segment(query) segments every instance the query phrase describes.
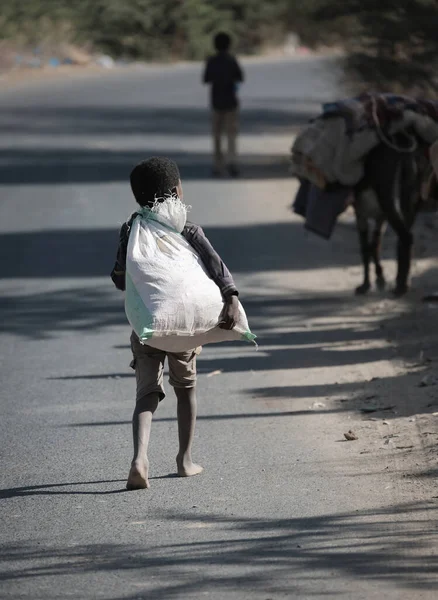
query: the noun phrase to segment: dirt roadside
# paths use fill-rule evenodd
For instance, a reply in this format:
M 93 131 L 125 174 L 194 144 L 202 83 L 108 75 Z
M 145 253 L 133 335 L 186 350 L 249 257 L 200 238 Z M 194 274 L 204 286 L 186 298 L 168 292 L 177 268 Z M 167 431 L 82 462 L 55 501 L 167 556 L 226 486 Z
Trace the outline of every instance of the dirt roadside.
M 134 68 L 130 66 L 124 67 L 116 67 L 109 69 L 97 65 L 83 66 L 76 66 L 64 65 L 55 68 L 48 66 L 41 68 L 21 68 L 0 72 L 0 86 L 2 90 L 15 89 L 25 85 L 56 81 L 67 81 L 71 79 L 108 75 L 117 71 Z
M 356 308 L 348 313 L 348 318 L 357 318 L 380 330 L 380 342 L 386 341 L 390 356 L 383 371 L 372 372 L 363 365 L 364 385 L 332 400 L 332 409 L 345 414 L 345 433 L 351 429 L 358 439 L 350 442 L 352 455 L 360 455 L 377 465 L 385 464 L 384 468 L 396 477 L 406 494 L 415 487 L 415 493 L 429 502 L 438 503 L 438 301 L 424 301 L 424 297 L 438 291 L 438 215 L 420 214 L 415 227 L 415 245 L 411 289 L 404 299 L 393 300 L 388 292 L 380 293 L 374 291 L 366 298 L 357 299 Z M 389 230 L 386 235 L 385 253 L 387 257 L 395 254 L 395 237 Z M 360 266 L 347 270 L 346 277 L 351 280 L 352 288 L 360 281 L 361 270 Z M 395 267 L 395 261 L 386 261 L 386 267 L 393 277 Z M 360 343 L 352 342 L 352 349 L 360 351 Z

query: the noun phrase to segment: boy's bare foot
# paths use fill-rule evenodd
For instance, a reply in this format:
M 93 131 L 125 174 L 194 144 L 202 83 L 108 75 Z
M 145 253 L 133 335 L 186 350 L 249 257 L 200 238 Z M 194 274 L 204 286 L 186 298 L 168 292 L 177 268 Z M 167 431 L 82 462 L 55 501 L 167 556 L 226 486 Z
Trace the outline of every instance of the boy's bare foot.
M 177 463 L 177 470 L 178 476 L 183 477 L 188 477 L 193 476 L 199 474 L 203 471 L 203 467 L 192 462 L 191 460 L 184 457 L 180 457 L 178 454 L 176 461 Z
M 148 478 L 148 463 L 146 462 L 145 464 L 133 463 L 130 470 L 126 486 L 127 490 L 136 490 L 149 488 L 150 486 Z

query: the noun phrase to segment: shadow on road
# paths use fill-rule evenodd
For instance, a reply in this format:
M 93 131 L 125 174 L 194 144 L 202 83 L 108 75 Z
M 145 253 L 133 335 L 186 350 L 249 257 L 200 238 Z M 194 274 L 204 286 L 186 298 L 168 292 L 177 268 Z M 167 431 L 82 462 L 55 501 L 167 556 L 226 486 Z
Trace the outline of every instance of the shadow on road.
M 110 326 L 126 324 L 126 319 L 123 308 L 123 298 L 115 295 L 109 286 L 103 286 L 67 288 L 60 291 L 50 291 L 25 295 L 4 295 L 0 300 L 0 310 L 3 316 L 0 326 L 0 332 L 16 334 L 31 339 L 43 339 L 60 336 L 67 331 L 81 331 L 88 332 L 101 330 Z
M 81 137 L 114 135 L 135 136 L 161 135 L 166 134 L 195 137 L 202 135 L 210 135 L 210 112 L 208 108 L 176 106 L 172 107 L 154 106 L 133 106 L 125 105 L 108 107 L 103 104 L 92 106 L 76 106 L 72 107 L 46 104 L 45 106 L 31 106 L 16 108 L 12 107 L 0 108 L 0 135 L 6 136 L 23 134 L 41 136 L 55 136 L 64 135 Z M 272 108 L 244 106 L 240 116 L 240 132 L 246 134 L 277 133 L 292 132 L 315 116 L 315 100 L 292 98 L 277 100 L 278 107 Z M 273 99 L 263 99 L 263 103 L 273 105 Z M 297 109 L 297 105 L 308 106 L 312 107 Z
M 179 166 L 183 181 L 192 180 L 207 180 L 212 178 L 210 153 L 183 151 L 177 151 L 173 148 L 156 150 L 145 144 L 145 149 L 123 151 L 116 148 L 110 149 L 66 149 L 62 148 L 50 149 L 16 149 L 0 150 L 0 185 L 64 184 L 91 183 L 128 182 L 133 166 L 148 156 L 158 154 L 166 156 L 176 161 Z M 251 180 L 290 179 L 288 156 L 289 149 L 286 145 L 283 155 L 257 152 L 257 147 L 252 154 L 243 153 L 239 154 L 240 174 L 239 179 Z
M 334 597 L 351 596 L 352 584 L 359 597 L 375 588 L 383 598 L 389 589 L 403 589 L 416 595 L 437 589 L 438 560 L 431 550 L 436 534 L 426 523 L 425 519 L 432 523 L 436 517 L 436 506 L 424 503 L 413 503 L 348 513 L 335 513 L 312 517 L 279 519 L 275 518 L 258 518 L 192 513 L 165 513 L 154 518 L 163 518 L 178 526 L 170 542 L 168 538 L 158 545 L 148 542 L 147 535 L 141 544 L 87 544 L 64 547 L 57 543 L 49 545 L 27 542 L 3 544 L 0 553 L 2 565 L 0 579 L 4 586 L 15 586 L 26 580 L 38 581 L 39 588 L 60 582 L 60 577 L 67 577 L 79 593 L 100 573 L 109 573 L 123 581 L 124 592 L 120 600 L 134 600 L 143 594 L 150 600 L 167 598 L 198 597 L 205 593 L 239 594 L 264 593 L 268 598 L 275 594 L 305 596 L 328 594 Z M 119 592 L 114 590 L 105 596 L 114 600 Z M 135 582 L 132 590 L 129 581 Z
M 61 483 L 42 485 L 36 485 L 12 488 L 0 489 L 0 500 L 4 500 L 17 497 L 61 495 L 103 495 L 120 493 L 127 491 L 124 486 L 122 490 L 119 486 L 116 490 L 102 490 L 101 488 L 104 484 L 121 483 L 125 484 L 126 480 L 122 479 L 117 479 L 113 480 L 91 481 L 84 482 Z M 71 489 L 72 487 L 89 486 L 96 486 L 100 487 L 97 489 L 84 490 L 82 489 Z
M 0 109 L 0 136 L 25 136 L 23 146 L 0 150 L 0 183 L 8 185 L 85 183 L 127 181 L 133 166 L 147 155 L 155 154 L 153 136 L 169 135 L 183 138 L 188 137 L 210 136 L 210 115 L 207 109 L 180 107 L 136 107 L 124 106 L 108 108 L 101 106 L 65 107 L 53 106 Z M 284 107 L 271 109 L 249 107 L 242 111 L 240 129 L 242 134 L 260 136 L 279 132 L 283 134 L 289 132 L 291 141 L 295 130 L 313 116 L 313 111 L 294 109 L 294 100 L 289 100 L 289 109 Z M 260 152 L 263 147 L 263 137 L 255 138 L 254 153 L 240 155 L 242 171 L 241 178 L 250 179 L 289 178 L 288 163 L 289 145 L 285 146 L 283 155 Z M 181 151 L 174 147 L 158 151 L 178 162 L 184 180 L 211 178 L 211 152 Z M 144 143 L 144 149 L 129 150 L 120 147 L 119 136 L 124 138 L 125 145 L 130 136 L 136 136 L 136 145 Z M 44 147 L 44 140 L 55 136 L 59 139 L 68 138 L 69 145 Z M 33 137 L 41 142 L 36 145 L 29 145 L 29 140 Z M 96 140 L 87 140 L 87 145 L 83 146 L 83 140 L 96 135 Z
M 10 257 L 9 261 L 4 261 L 0 273 L 0 279 L 19 278 L 84 278 L 109 276 L 115 260 L 118 242 L 118 228 L 112 229 L 70 229 L 4 233 L 0 233 L 0 255 Z M 228 227 L 206 227 L 204 231 L 233 273 L 244 273 L 270 271 L 298 271 L 325 267 L 358 265 L 358 256 L 350 252 L 340 255 L 329 245 L 323 249 L 314 247 L 311 240 L 307 239 L 301 223 L 295 222 L 280 222 Z M 355 245 L 356 239 L 354 229 L 347 229 L 344 244 Z M 302 252 L 296 253 L 292 240 L 296 245 L 298 240 L 302 242 Z
M 291 274 L 333 267 L 348 267 L 357 264 L 357 254 L 352 250 L 357 244 L 355 229 L 345 226 L 340 229 L 338 240 L 323 247 L 306 236 L 300 222 L 283 222 L 243 226 L 206 228 L 207 234 L 235 275 L 283 271 L 287 276 L 282 290 L 259 289 L 257 295 L 242 298 L 252 327 L 259 337 L 260 352 L 218 357 L 201 357 L 198 368 L 201 374 L 221 370 L 225 373 L 241 373 L 357 365 L 394 359 L 395 346 L 402 346 L 405 353 L 418 353 L 418 340 L 429 337 L 431 347 L 435 347 L 435 327 L 427 327 L 427 320 L 419 336 L 417 321 L 403 338 L 403 326 L 399 327 L 399 317 L 391 314 L 391 303 L 381 315 L 382 321 L 368 322 L 356 309 L 376 299 L 358 299 L 344 292 L 297 292 L 289 282 Z M 57 282 L 57 288 L 30 294 L 8 293 L 0 299 L 1 322 L 0 331 L 19 335 L 27 339 L 42 339 L 64 335 L 68 331 L 100 332 L 109 326 L 126 325 L 126 318 L 123 309 L 123 296 L 114 289 L 108 276 L 113 264 L 118 237 L 117 229 L 93 229 L 0 234 L 0 254 L 13 257 L 3 264 L 0 279 L 37 279 Z M 373 382 L 322 386 L 316 382 L 312 385 L 297 387 L 255 388 L 249 383 L 247 393 L 256 400 L 266 398 L 309 398 L 338 396 L 341 392 L 351 397 L 357 396 L 365 388 L 373 394 L 377 384 Z M 434 403 L 428 390 L 416 390 L 421 374 L 393 377 L 393 385 L 412 390 L 412 400 L 397 409 L 399 415 L 434 412 Z M 131 370 L 119 373 L 91 373 L 64 375 L 65 381 L 81 378 L 90 382 L 113 376 L 132 377 Z M 306 327 L 308 319 L 330 319 L 330 326 Z M 90 279 L 80 287 L 69 283 L 62 287 L 62 281 L 69 278 Z M 355 402 L 336 408 L 336 412 L 357 408 Z M 90 285 L 94 277 L 107 277 L 106 282 Z M 271 328 L 279 319 L 282 324 L 281 330 Z M 302 247 L 302 252 L 286 251 L 290 247 Z M 415 300 L 412 304 L 414 322 L 416 318 Z M 434 276 L 432 272 L 419 279 L 420 283 L 429 276 Z M 390 344 L 384 344 L 389 335 Z M 390 377 L 385 382 L 392 385 Z

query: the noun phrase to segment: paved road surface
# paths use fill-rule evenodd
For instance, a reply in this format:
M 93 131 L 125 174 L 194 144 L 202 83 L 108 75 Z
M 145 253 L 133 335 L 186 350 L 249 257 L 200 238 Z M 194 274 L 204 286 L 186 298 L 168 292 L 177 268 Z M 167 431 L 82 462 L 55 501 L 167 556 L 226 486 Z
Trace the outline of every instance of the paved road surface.
M 422 495 L 387 475 L 388 460 L 370 461 L 363 446 L 340 442 L 350 423 L 340 401 L 374 375 L 387 372 L 392 356 L 373 317 L 358 317 L 350 291 L 359 282 L 355 233 L 347 223 L 329 244 L 307 236 L 288 208 L 295 185 L 287 175 L 287 155 L 295 128 L 319 110 L 319 104 L 335 94 L 330 60 L 253 61 L 246 65 L 247 82 L 242 88 L 244 111 L 241 144 L 243 175 L 239 181 L 210 181 L 208 114 L 198 66 L 129 69 L 95 77 L 28 85 L 0 94 L 1 384 L 1 538 L 0 597 L 14 599 L 189 599 L 370 598 L 436 598 L 436 565 L 428 542 L 429 522 Z M 150 452 L 152 489 L 133 493 L 123 491 L 131 457 L 130 420 L 135 392 L 122 299 L 109 280 L 120 224 L 135 208 L 126 179 L 137 160 L 157 153 L 173 156 L 181 165 L 187 202 L 193 206 L 192 219 L 202 224 L 233 272 L 261 349 L 257 352 L 242 344 L 206 347 L 199 361 L 199 417 L 194 458 L 206 467 L 200 478 L 174 479 L 176 449 L 175 399 L 170 392 L 154 420 Z

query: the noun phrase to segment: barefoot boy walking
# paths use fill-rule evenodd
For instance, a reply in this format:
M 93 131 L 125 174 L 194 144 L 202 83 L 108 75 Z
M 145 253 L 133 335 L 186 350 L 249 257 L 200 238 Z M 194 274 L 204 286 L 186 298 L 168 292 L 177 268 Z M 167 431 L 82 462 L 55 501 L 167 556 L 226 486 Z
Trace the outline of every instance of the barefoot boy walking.
M 165 352 L 140 343 L 138 336 L 132 331 L 131 338 L 131 347 L 133 355 L 131 366 L 135 369 L 137 386 L 135 407 L 132 423 L 134 454 L 126 486 L 128 490 L 149 488 L 148 472 L 149 468 L 147 453 L 153 416 L 160 402 L 165 396 L 163 381 L 164 362 L 167 357 L 169 369 L 169 383 L 174 388 L 177 399 L 177 410 L 179 449 L 176 459 L 178 475 L 184 477 L 196 475 L 202 472 L 203 468 L 192 461 L 192 448 L 196 419 L 196 358 L 202 348 L 178 353 Z M 169 194 L 176 194 L 182 201 L 183 193 L 178 166 L 168 158 L 154 157 L 137 165 L 133 170 L 130 177 L 132 191 L 137 202 L 142 207 L 152 207 L 154 203 Z M 201 259 L 209 275 L 219 288 L 224 300 L 224 308 L 221 317 L 220 328 L 229 329 L 234 328 L 238 312 L 238 293 L 232 277 L 226 266 L 213 248 L 200 227 L 187 221 L 182 234 Z M 116 262 L 111 274 L 111 278 L 118 289 L 125 290 L 126 259 L 130 229 L 137 212 L 121 228 Z

